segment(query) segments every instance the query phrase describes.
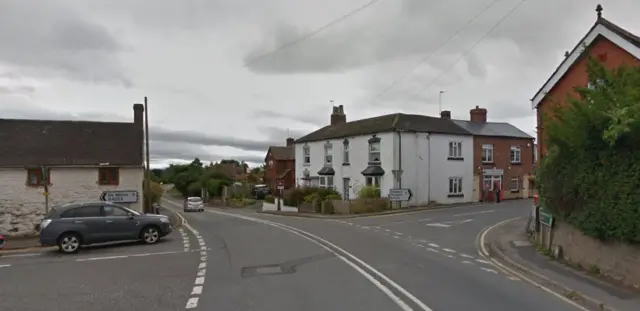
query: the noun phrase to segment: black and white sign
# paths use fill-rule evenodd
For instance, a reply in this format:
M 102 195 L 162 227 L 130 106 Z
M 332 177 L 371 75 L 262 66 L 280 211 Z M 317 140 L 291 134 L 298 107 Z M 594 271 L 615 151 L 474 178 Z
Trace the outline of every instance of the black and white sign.
M 389 200 L 392 201 L 409 201 L 412 197 L 412 193 L 410 189 L 405 189 L 400 188 L 396 189 L 390 189 L 389 192 Z
M 100 195 L 100 200 L 112 202 L 117 203 L 134 203 L 138 202 L 139 195 L 137 191 L 129 191 L 125 190 L 123 191 L 105 191 Z

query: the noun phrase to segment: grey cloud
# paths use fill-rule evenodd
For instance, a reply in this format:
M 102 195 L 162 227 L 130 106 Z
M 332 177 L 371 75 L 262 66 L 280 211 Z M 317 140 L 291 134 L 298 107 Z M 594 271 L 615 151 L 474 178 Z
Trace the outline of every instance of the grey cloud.
M 270 140 L 276 142 L 281 141 L 272 145 L 284 145 L 286 142 L 286 138 L 290 137 L 296 139 L 302 137 L 310 132 L 296 129 L 286 129 L 274 127 L 260 127 L 261 132 L 266 133 Z
M 191 161 L 195 158 L 199 158 L 204 162 L 214 161 L 213 162 L 231 158 L 241 161 L 244 161 L 254 163 L 264 163 L 264 157 L 251 155 L 246 155 L 224 156 L 214 154 L 202 147 L 188 144 L 151 140 L 149 149 L 151 160 L 157 162 L 171 160 L 178 160 Z
M 397 2 L 381 4 L 370 8 L 375 17 L 369 17 L 364 27 L 346 21 L 339 31 L 331 29 L 296 45 L 251 64 L 250 68 L 255 72 L 267 73 L 336 72 L 416 55 L 426 55 L 434 51 L 460 28 L 492 1 L 453 0 L 447 1 L 402 0 Z M 595 8 L 596 1 L 590 0 L 580 6 L 584 10 L 576 10 L 573 1 L 556 1 L 552 10 L 546 1 L 527 1 L 484 40 L 484 44 L 491 44 L 491 40 L 507 40 L 516 44 L 525 53 L 536 56 L 538 60 L 548 60 L 555 50 L 566 48 L 567 42 L 573 42 L 571 36 L 576 26 L 575 20 L 594 10 L 589 8 L 590 3 Z M 497 1 L 491 8 L 444 47 L 439 53 L 459 55 L 486 32 L 520 1 Z M 309 29 L 300 29 L 281 23 L 265 30 L 264 39 L 246 54 L 245 63 L 260 54 L 266 53 L 309 32 Z M 477 75 L 485 75 L 476 58 L 467 57 L 468 66 Z M 553 22 L 540 22 L 543 14 L 545 19 Z M 633 0 L 624 0 L 633 7 Z M 587 24 L 580 27 L 588 28 Z
M 0 85 L 0 94 L 29 94 L 35 92 L 35 87 L 27 85 L 13 86 L 6 86 Z
M 115 83 L 129 88 L 132 84 L 117 58 L 117 54 L 124 48 L 109 32 L 106 27 L 85 19 L 84 17 L 59 1 L 1 1 L 0 6 L 0 41 L 3 47 L 0 51 L 0 63 L 12 67 L 22 75 L 37 77 L 65 78 L 83 82 L 106 83 Z
M 256 151 L 265 152 L 270 145 L 277 145 L 279 142 L 266 140 L 252 140 L 229 137 L 214 136 L 192 131 L 179 131 L 171 130 L 159 127 L 152 127 L 149 132 L 150 134 L 150 140 L 154 140 L 178 143 L 186 143 L 209 146 L 228 146 L 247 151 Z
M 274 118 L 278 118 L 296 121 L 301 123 L 305 123 L 316 126 L 325 126 L 328 122 L 329 114 L 328 112 L 323 114 L 315 113 L 304 114 L 294 115 L 271 110 L 257 110 L 254 114 L 255 117 L 269 119 Z

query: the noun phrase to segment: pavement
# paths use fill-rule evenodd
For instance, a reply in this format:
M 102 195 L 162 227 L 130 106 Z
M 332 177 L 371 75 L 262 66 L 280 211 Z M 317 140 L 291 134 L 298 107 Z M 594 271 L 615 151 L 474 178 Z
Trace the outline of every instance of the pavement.
M 84 249 L 77 255 L 63 255 L 53 252 L 8 255 L 0 257 L 0 305 L 2 310 L 167 310 L 213 310 L 316 311 L 324 310 L 477 311 L 550 310 L 559 311 L 582 310 L 562 296 L 554 295 L 495 265 L 491 259 L 478 254 L 476 241 L 481 232 L 499 222 L 529 213 L 531 203 L 527 201 L 510 201 L 501 203 L 346 219 L 315 219 L 266 214 L 244 209 L 207 209 L 203 212 L 182 213 L 182 203 L 163 199 L 164 207 L 176 213 L 184 226 L 156 245 L 134 244 Z
M 534 282 L 551 290 L 558 294 L 569 298 L 590 310 L 635 311 L 640 310 L 640 292 L 633 289 L 622 287 L 607 279 L 596 277 L 558 260 L 552 259 L 540 253 L 533 244 L 529 241 L 524 229 L 527 224 L 527 218 L 523 217 L 504 222 L 486 232 L 483 242 L 487 251 L 491 257 L 505 267 L 511 269 Z

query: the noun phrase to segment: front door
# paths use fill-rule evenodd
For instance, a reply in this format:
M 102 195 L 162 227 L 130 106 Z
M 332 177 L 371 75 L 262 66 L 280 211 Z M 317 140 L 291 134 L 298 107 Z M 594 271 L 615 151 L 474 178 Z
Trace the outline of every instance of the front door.
M 129 218 L 128 211 L 118 206 L 109 204 L 105 204 L 103 207 L 105 222 L 110 242 L 111 241 L 120 241 L 137 239 L 139 234 L 139 223 L 134 217 L 133 219 Z
M 343 199 L 345 200 L 349 200 L 350 186 L 350 178 L 343 178 Z
M 495 199 L 495 185 L 498 184 L 500 191 L 502 188 L 502 175 L 484 175 L 483 178 L 482 188 L 483 192 L 483 200 L 494 201 Z

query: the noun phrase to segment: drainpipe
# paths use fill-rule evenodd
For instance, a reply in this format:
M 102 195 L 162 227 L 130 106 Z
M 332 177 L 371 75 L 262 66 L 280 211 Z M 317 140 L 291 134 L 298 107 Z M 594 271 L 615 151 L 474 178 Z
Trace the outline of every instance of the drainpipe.
M 429 135 L 428 133 L 426 138 L 428 142 L 428 152 L 427 156 L 428 162 L 428 173 L 427 175 L 428 179 L 428 195 L 427 204 L 429 204 L 431 200 L 430 201 L 431 193 L 431 154 L 430 137 L 430 133 Z

